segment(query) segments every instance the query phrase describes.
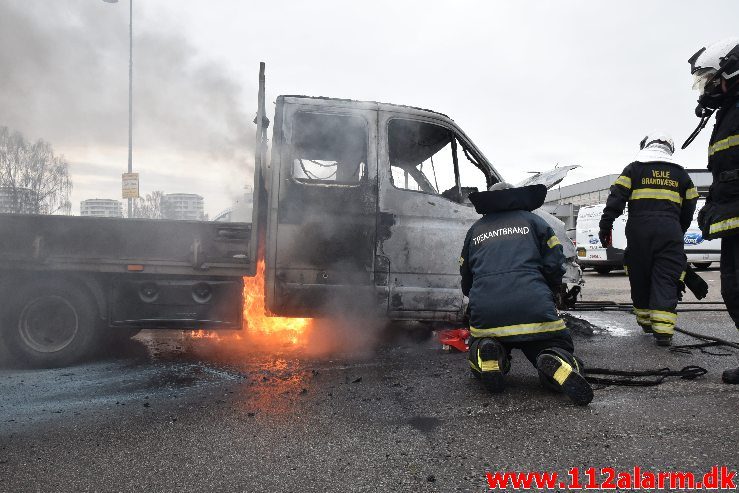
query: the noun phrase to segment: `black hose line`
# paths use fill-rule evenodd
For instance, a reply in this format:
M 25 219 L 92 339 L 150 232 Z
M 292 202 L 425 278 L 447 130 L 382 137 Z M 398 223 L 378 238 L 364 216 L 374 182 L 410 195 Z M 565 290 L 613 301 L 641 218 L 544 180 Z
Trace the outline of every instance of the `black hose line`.
M 734 356 L 734 352 L 730 351 L 717 352 L 708 350 L 710 348 L 720 347 L 724 345 L 719 342 L 714 342 L 705 342 L 694 344 L 672 345 L 669 349 L 670 352 L 685 354 L 692 354 L 692 351 L 698 349 L 701 353 L 713 356 Z
M 702 334 L 698 333 L 675 327 L 675 331 L 679 332 L 692 337 L 703 340 L 712 342 L 718 345 L 728 346 L 735 349 L 739 349 L 739 343 L 737 343 L 716 337 Z
M 677 371 L 672 370 L 668 367 L 655 370 L 642 370 L 632 371 L 603 368 L 585 368 L 583 373 L 588 382 L 594 384 L 639 387 L 647 387 L 659 385 L 668 377 L 679 377 L 686 380 L 692 380 L 704 375 L 709 371 L 705 368 L 695 365 L 689 365 Z M 718 356 L 729 356 L 734 353 L 728 352 L 719 353 L 707 351 L 706 348 L 726 346 L 735 349 L 739 349 L 739 343 L 711 336 L 690 331 L 676 327 L 675 331 L 697 339 L 703 342 L 696 344 L 678 345 L 670 347 L 671 351 L 689 354 L 691 349 L 699 349 L 706 354 Z M 619 303 L 607 301 L 587 301 L 578 303 L 572 311 L 633 311 L 633 306 L 627 303 Z M 689 308 L 677 312 L 696 311 L 723 311 L 727 309 Z M 709 305 L 722 303 L 700 302 L 687 302 L 683 305 Z M 650 379 L 644 377 L 656 377 Z
M 647 387 L 659 385 L 668 377 L 679 377 L 686 380 L 692 380 L 706 374 L 708 370 L 702 367 L 694 365 L 690 365 L 676 371 L 666 367 L 654 370 L 640 370 L 636 371 L 616 370 L 604 368 L 584 368 L 584 376 L 588 382 L 594 384 L 625 386 L 636 387 Z M 607 375 L 621 378 L 608 378 L 597 375 Z M 645 377 L 657 377 L 650 379 L 645 379 Z
M 633 311 L 633 305 L 626 303 L 621 303 L 606 301 L 579 301 L 570 311 Z M 720 302 L 712 302 L 698 301 L 696 302 L 682 302 L 678 304 L 677 313 L 694 312 L 712 312 L 727 311 L 726 307 L 720 308 L 679 308 L 682 306 L 689 306 L 700 305 L 698 306 L 724 305 Z

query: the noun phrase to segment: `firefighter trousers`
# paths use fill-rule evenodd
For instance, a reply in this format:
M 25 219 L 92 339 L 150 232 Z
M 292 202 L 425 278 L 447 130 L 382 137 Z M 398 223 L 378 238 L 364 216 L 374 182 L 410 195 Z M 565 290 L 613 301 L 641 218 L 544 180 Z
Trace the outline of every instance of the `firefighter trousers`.
M 686 266 L 682 229 L 678 221 L 669 217 L 654 215 L 630 216 L 626 226 L 627 247 L 623 261 L 629 277 L 632 301 L 639 326 L 652 330 L 657 336 L 672 336 L 677 319 L 676 308 L 682 280 Z
M 721 292 L 728 311 L 737 328 L 739 328 L 739 235 L 733 235 L 721 238 L 721 256 L 720 260 L 721 288 Z
M 537 358 L 542 351 L 556 348 L 565 350 L 568 354 L 574 354 L 574 344 L 569 330 L 561 330 L 550 333 L 548 337 L 534 340 L 518 341 L 512 341 L 508 338 L 494 338 L 504 347 L 509 358 L 512 350 L 517 349 L 521 350 L 535 368 L 537 365 Z M 470 349 L 472 355 L 477 342 L 483 340 L 478 338 L 470 337 Z
M 544 353 L 552 354 L 560 358 L 576 369 L 578 373 L 583 371 L 583 362 L 574 355 L 574 345 L 569 330 L 560 330 L 549 334 L 547 338 L 533 340 L 511 341 L 509 337 L 493 338 L 501 344 L 505 351 L 505 363 L 501 368 L 502 373 L 508 373 L 510 368 L 511 350 L 520 349 L 535 368 L 537 368 L 540 381 L 544 387 L 558 392 L 562 390 L 562 386 L 538 368 L 538 357 Z M 484 365 L 484 361 L 478 351 L 479 346 L 486 338 L 480 338 L 470 337 L 468 357 L 474 372 L 481 372 Z

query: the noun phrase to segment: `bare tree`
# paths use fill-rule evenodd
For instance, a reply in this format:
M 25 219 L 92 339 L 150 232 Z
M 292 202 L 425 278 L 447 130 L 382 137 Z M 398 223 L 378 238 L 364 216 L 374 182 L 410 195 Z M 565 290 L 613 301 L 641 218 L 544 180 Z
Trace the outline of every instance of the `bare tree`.
M 164 193 L 163 191 L 155 191 L 145 196 L 135 199 L 133 203 L 133 218 L 162 219 L 166 217 L 165 204 L 163 199 Z
M 13 132 L 8 127 L 0 126 L 0 194 L 5 196 L 3 212 L 41 214 L 69 214 L 71 210 L 71 203 L 69 199 L 72 187 L 72 183 L 69 173 L 69 165 L 63 156 L 56 156 L 50 144 L 40 139 L 34 143 L 30 143 L 17 131 Z

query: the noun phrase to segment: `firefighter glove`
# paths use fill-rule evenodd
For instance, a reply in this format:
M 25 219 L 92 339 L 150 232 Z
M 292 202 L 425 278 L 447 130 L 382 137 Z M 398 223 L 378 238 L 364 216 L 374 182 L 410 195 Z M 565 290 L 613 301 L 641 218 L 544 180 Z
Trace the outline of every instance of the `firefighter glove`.
M 610 229 L 601 229 L 599 233 L 599 238 L 601 243 L 604 248 L 607 248 L 612 246 L 612 230 Z
M 698 300 L 705 298 L 708 293 L 708 286 L 705 280 L 699 275 L 695 271 L 690 265 L 686 269 L 686 274 L 684 280 L 685 285 L 695 296 Z

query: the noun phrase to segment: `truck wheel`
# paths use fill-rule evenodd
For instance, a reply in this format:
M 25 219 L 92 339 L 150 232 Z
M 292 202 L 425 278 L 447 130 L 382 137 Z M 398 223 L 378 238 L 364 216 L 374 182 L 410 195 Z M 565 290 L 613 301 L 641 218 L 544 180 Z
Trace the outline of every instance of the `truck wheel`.
M 692 265 L 698 270 L 706 270 L 710 267 L 711 263 L 712 262 L 693 262 Z
M 612 267 L 608 266 L 597 266 L 599 267 L 594 267 L 595 271 L 599 274 L 603 275 L 608 274 L 612 271 Z
M 88 354 L 95 345 L 97 332 L 94 306 L 92 300 L 78 288 L 69 284 L 51 281 L 47 283 L 31 283 L 24 286 L 12 297 L 7 318 L 8 322 L 2 334 L 9 351 L 14 358 L 27 365 L 37 367 L 54 367 L 67 365 L 76 361 Z

